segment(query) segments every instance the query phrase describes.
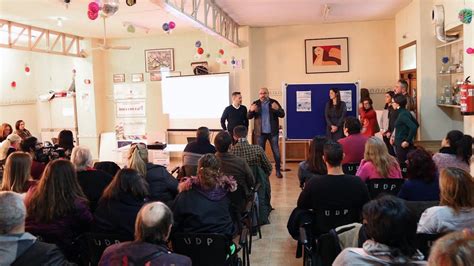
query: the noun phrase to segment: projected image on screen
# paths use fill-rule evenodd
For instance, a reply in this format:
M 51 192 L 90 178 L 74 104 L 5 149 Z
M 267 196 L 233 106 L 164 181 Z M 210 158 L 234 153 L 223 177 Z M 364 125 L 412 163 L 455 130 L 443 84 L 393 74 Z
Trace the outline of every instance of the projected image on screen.
M 162 79 L 162 96 L 163 112 L 169 115 L 169 127 L 176 129 L 193 129 L 204 125 L 210 128 L 220 128 L 220 117 L 225 107 L 229 105 L 229 73 L 224 74 L 218 74 L 195 76 L 171 77 Z

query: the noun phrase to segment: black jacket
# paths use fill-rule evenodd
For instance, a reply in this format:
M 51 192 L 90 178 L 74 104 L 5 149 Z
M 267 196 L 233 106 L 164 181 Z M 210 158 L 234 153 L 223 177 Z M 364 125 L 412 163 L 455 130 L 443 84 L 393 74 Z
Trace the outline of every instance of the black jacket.
M 149 186 L 150 200 L 153 201 L 160 201 L 168 204 L 175 198 L 178 192 L 178 180 L 169 173 L 165 167 L 158 165 L 147 163 L 147 169 L 146 180 Z
M 97 207 L 98 202 L 105 188 L 109 185 L 112 180 L 112 176 L 104 171 L 91 169 L 91 170 L 81 171 L 77 173 L 77 177 L 80 185 L 84 193 L 89 200 L 91 212 L 93 212 Z
M 60 250 L 56 245 L 42 242 L 36 240 L 28 249 L 11 264 L 13 266 L 21 266 L 50 265 L 57 266 L 72 265 L 76 265 L 76 264 L 68 262 Z
M 215 195 L 207 195 L 199 191 L 195 188 L 189 189 L 191 190 L 181 192 L 176 198 L 173 207 L 174 221 L 175 219 L 174 230 L 176 232 L 193 233 L 213 233 L 224 234 L 230 237 L 232 237 L 234 230 L 231 214 L 231 206 L 229 198 L 225 194 L 219 197 L 212 198 Z
M 278 135 L 279 129 L 279 118 L 283 118 L 285 116 L 285 112 L 282 108 L 278 101 L 275 100 L 271 98 L 269 98 L 270 121 L 271 129 L 271 135 Z M 259 137 L 262 133 L 262 118 L 261 109 L 262 109 L 260 100 L 257 100 L 252 103 L 257 105 L 257 110 L 253 112 L 249 111 L 247 115 L 248 119 L 250 119 L 255 118 L 254 125 L 254 134 Z M 271 106 L 274 102 L 275 103 L 279 106 L 279 109 L 277 110 L 272 109 Z
M 131 240 L 134 238 L 135 224 L 136 217 L 141 207 L 145 204 L 145 200 L 135 197 L 130 194 L 120 193 L 118 199 L 105 200 L 101 199 L 94 214 L 94 231 L 97 232 L 109 234 L 120 234 Z

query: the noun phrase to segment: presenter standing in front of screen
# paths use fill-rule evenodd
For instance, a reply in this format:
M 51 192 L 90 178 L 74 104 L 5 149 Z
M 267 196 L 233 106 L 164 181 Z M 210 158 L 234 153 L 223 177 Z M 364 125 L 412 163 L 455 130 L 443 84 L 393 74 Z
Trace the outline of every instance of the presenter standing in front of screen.
M 240 92 L 232 92 L 232 104 L 225 108 L 220 120 L 221 124 L 223 130 L 227 130 L 232 137 L 233 135 L 233 129 L 237 126 L 241 125 L 247 128 L 249 124 L 247 116 L 247 110 L 246 106 L 242 105 L 242 97 Z M 225 124 L 227 120 L 227 125 Z
M 259 146 L 261 146 L 265 151 L 266 140 L 270 141 L 272 151 L 275 161 L 276 176 L 282 179 L 281 168 L 281 160 L 278 141 L 279 137 L 279 118 L 283 118 L 285 116 L 285 112 L 279 103 L 275 99 L 269 98 L 269 92 L 267 88 L 261 88 L 259 91 L 259 99 L 253 102 L 249 109 L 247 117 L 250 119 L 255 118 L 254 123 L 254 133 Z

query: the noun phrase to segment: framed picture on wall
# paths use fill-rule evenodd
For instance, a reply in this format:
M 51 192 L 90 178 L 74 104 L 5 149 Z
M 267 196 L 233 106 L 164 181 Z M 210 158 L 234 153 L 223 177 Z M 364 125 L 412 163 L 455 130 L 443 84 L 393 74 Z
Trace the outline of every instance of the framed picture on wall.
M 143 73 L 133 73 L 135 74 L 131 74 L 131 81 L 134 82 L 142 82 L 144 81 L 144 77 Z
M 124 83 L 125 81 L 125 74 L 113 74 L 113 83 Z
M 149 72 L 160 71 L 162 67 L 170 68 L 169 69 L 170 71 L 174 71 L 174 49 L 172 48 L 167 48 L 163 49 L 155 49 L 145 50 L 145 68 L 146 72 Z
M 348 41 L 348 37 L 342 37 L 338 38 L 307 39 L 305 39 L 305 58 L 306 74 L 328 73 L 343 72 L 349 72 L 349 62 Z
M 150 81 L 161 81 L 162 79 L 161 72 L 150 72 Z

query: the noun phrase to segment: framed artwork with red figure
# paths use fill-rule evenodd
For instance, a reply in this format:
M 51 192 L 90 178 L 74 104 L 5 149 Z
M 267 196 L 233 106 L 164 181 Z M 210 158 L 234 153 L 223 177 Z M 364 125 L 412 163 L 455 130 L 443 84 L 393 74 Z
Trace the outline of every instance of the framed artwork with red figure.
M 305 39 L 305 60 L 306 72 L 307 74 L 324 73 L 349 72 L 349 64 L 348 41 L 348 37 L 342 37 L 340 38 L 309 39 Z

